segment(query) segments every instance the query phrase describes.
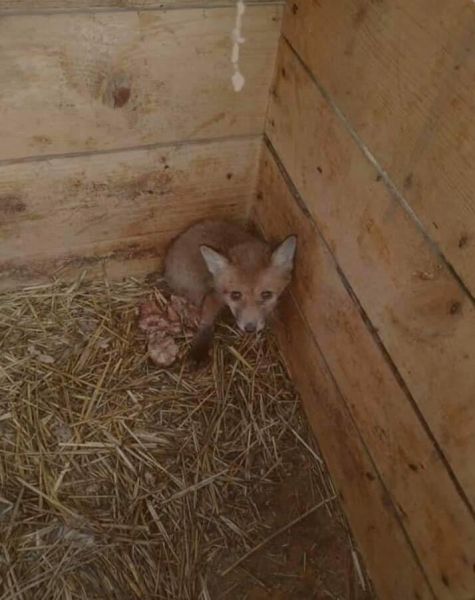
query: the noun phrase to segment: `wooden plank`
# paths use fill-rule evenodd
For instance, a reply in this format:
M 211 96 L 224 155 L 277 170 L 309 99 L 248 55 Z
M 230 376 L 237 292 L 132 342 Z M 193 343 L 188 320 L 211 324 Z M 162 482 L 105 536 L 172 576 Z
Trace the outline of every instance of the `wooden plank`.
M 289 3 L 283 25 L 284 34 L 345 115 L 360 137 L 409 201 L 420 220 L 475 295 L 475 199 L 472 191 L 475 183 L 474 160 L 475 110 L 473 87 L 475 72 L 475 4 L 464 0 L 394 0 L 345 0 L 337 2 L 330 0 L 296 0 Z
M 289 47 L 285 43 L 281 48 L 275 93 L 270 106 L 268 135 L 349 281 L 442 449 L 471 502 L 475 501 L 475 473 L 470 462 L 475 454 L 474 362 L 475 316 L 473 304 L 396 199 L 389 192 L 374 167 L 366 158 L 321 94 Z
M 361 549 L 380 600 L 429 599 L 434 597 L 418 565 L 398 523 L 390 501 L 364 448 L 350 416 L 314 342 L 294 303 L 290 301 L 282 304 L 277 331 L 279 342 L 290 372 L 301 394 L 306 414 L 318 440 L 354 534 Z
M 240 139 L 146 150 L 132 151 L 14 164 L 0 168 L 0 279 L 5 280 L 4 287 L 21 281 L 27 282 L 41 275 L 51 275 L 53 271 L 65 265 L 82 267 L 95 264 L 105 257 L 121 260 L 159 257 L 172 237 L 192 221 L 209 216 L 245 217 L 255 184 L 261 138 Z
M 62 12 L 71 11 L 82 11 L 94 9 L 116 9 L 123 10 L 164 9 L 171 9 L 195 7 L 200 7 L 198 8 L 228 5 L 235 6 L 237 0 L 126 0 L 0 0 L 0 11 L 31 12 L 35 12 L 57 10 Z M 257 4 L 270 3 L 265 0 L 246 0 L 246 4 Z M 283 4 L 283 2 L 276 1 L 271 3 L 278 4 Z
M 475 34 L 462 61 L 457 66 L 458 80 L 446 88 L 447 96 L 438 116 L 440 119 L 429 133 L 430 143 L 421 146 L 420 150 L 405 178 L 404 194 L 413 209 L 423 222 L 426 229 L 443 250 L 449 261 L 454 266 L 475 296 L 475 198 L 473 192 L 475 185 L 475 103 L 475 96 L 473 91 L 475 79 Z
M 448 80 L 459 77 L 454 68 L 467 31 L 475 15 L 474 6 L 464 0 L 414 0 L 409 3 L 399 0 L 372 2 L 368 0 L 322 0 L 317 3 L 307 0 L 295 0 L 294 4 L 288 4 L 283 25 L 284 34 L 372 151 L 394 177 L 404 175 L 413 163 L 415 150 L 427 118 L 448 91 L 445 87 Z
M 0 20 L 0 71 L 2 75 L 0 114 L 2 125 L 0 159 L 133 147 L 141 145 L 262 133 L 270 83 L 272 75 L 281 14 L 281 6 L 256 6 L 248 8 L 243 17 L 242 35 L 247 39 L 240 47 L 240 69 L 246 81 L 241 92 L 235 92 L 231 80 L 233 74 L 231 33 L 235 25 L 235 7 L 198 10 L 61 14 L 5 17 Z
M 28 288 L 32 286 L 47 284 L 57 280 L 64 282 L 74 281 L 79 279 L 88 281 L 100 279 L 111 281 L 133 277 L 143 279 L 160 274 L 163 249 L 159 245 L 151 246 L 153 241 L 149 240 L 149 247 L 140 247 L 135 244 L 133 248 L 127 247 L 92 257 L 78 256 L 73 257 L 37 258 L 26 264 L 19 261 L 10 263 L 10 270 L 0 272 L 0 292 L 7 292 L 11 290 Z
M 259 199 L 255 206 L 256 218 L 268 237 L 279 239 L 291 232 L 298 233 L 298 255 L 293 293 L 318 343 L 356 425 L 396 507 L 405 529 L 438 598 L 469 598 L 475 589 L 475 574 L 472 563 L 475 556 L 475 522 L 455 487 L 445 467 L 387 361 L 365 323 L 357 306 L 346 289 L 336 269 L 334 261 L 309 216 L 304 214 L 292 195 L 269 150 L 264 149 L 259 188 Z

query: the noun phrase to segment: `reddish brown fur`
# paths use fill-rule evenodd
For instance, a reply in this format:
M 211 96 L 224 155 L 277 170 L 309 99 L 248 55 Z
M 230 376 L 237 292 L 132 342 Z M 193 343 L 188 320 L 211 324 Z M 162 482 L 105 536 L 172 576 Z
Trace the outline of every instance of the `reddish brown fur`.
M 240 328 L 247 331 L 260 330 L 264 325 L 266 316 L 273 308 L 280 294 L 290 281 L 295 240 L 286 240 L 278 247 L 289 246 L 286 254 L 279 251 L 280 262 L 276 260 L 276 253 L 265 242 L 234 223 L 214 220 L 206 220 L 195 224 L 180 235 L 171 245 L 165 259 L 165 278 L 172 289 L 202 307 L 200 327 L 192 348 L 192 357 L 199 361 L 207 356 L 212 340 L 214 323 L 221 309 L 226 305 L 231 309 Z M 262 299 L 263 292 L 272 292 L 272 298 Z M 282 255 L 287 262 L 281 265 Z M 236 293 L 240 294 L 239 300 L 235 299 Z

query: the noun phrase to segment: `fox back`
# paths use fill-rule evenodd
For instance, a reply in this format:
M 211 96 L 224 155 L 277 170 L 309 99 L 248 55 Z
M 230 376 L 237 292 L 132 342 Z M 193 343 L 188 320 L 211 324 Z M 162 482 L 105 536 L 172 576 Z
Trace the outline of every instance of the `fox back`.
M 171 245 L 165 259 L 165 279 L 176 293 L 183 295 L 196 304 L 201 305 L 208 295 L 213 294 L 217 302 L 228 306 L 233 314 L 240 329 L 247 332 L 259 331 L 264 327 L 267 315 L 273 310 L 279 297 L 290 281 L 292 273 L 296 242 L 295 236 L 290 236 L 274 249 L 261 239 L 251 234 L 236 224 L 224 221 L 206 220 L 193 225 L 178 237 Z

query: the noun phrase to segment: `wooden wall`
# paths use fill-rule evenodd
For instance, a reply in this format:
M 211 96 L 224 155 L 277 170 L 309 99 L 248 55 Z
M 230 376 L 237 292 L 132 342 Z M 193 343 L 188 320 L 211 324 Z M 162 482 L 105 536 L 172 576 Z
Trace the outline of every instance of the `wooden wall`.
M 290 369 L 301 390 L 307 410 L 381 600 L 437 599 L 475 599 L 475 193 L 475 3 L 464 1 L 400 0 L 292 0 L 286 7 L 267 124 L 255 215 L 268 237 L 298 232 L 299 244 L 296 279 L 279 326 L 279 335 Z
M 232 88 L 232 33 L 236 18 L 236 4 L 227 0 L 179 1 L 117 0 L 0 0 L 0 287 L 19 285 L 53 275 L 106 267 L 108 274 L 131 273 L 153 269 L 169 240 L 189 222 L 207 215 L 246 217 L 255 186 L 259 154 L 283 8 L 277 3 L 250 2 L 243 16 L 239 67 L 246 81 L 239 93 Z
M 235 25 L 236 4 L 227 0 L 0 0 L 0 288 L 87 269 L 117 275 L 147 271 L 155 266 L 169 240 L 187 223 L 210 214 L 246 218 L 255 190 L 259 157 L 262 152 L 255 216 L 270 238 L 294 231 L 300 235 L 297 277 L 279 329 L 280 340 L 381 600 L 475 599 L 475 198 L 473 192 L 475 181 L 475 4 L 466 0 L 290 0 L 285 10 L 274 81 L 271 85 L 282 15 L 279 3 L 249 2 L 244 14 L 240 66 L 247 83 L 240 93 L 232 89 L 231 33 Z M 261 144 L 270 87 L 264 149 Z

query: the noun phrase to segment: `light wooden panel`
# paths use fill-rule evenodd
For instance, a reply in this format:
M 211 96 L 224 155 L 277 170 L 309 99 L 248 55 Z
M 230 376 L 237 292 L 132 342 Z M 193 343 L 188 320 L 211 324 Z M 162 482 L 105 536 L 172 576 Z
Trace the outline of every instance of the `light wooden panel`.
M 246 40 L 240 47 L 240 69 L 247 82 L 241 92 L 234 92 L 231 80 L 233 74 L 231 33 L 235 25 L 235 7 L 198 10 L 64 14 L 3 17 L 0 22 L 1 123 L 0 159 L 131 147 L 139 145 L 262 133 L 269 86 L 271 80 L 280 23 L 281 6 L 254 6 L 244 13 L 242 34 Z
M 465 0 L 383 0 L 376 2 L 369 0 L 320 0 L 296 0 L 288 4 L 283 27 L 286 36 L 319 81 L 346 116 L 361 138 L 406 196 L 425 228 L 436 241 L 475 295 L 475 201 L 473 193 L 475 182 L 474 160 L 475 112 L 473 89 L 475 74 L 475 3 Z
M 192 6 L 201 7 L 211 7 L 215 5 L 221 6 L 229 4 L 235 6 L 237 0 L 121 0 L 0 0 L 0 11 L 16 11 L 18 12 L 59 10 L 65 12 L 69 10 L 76 11 L 91 9 L 147 9 L 156 8 L 173 9 Z M 265 0 L 246 0 L 246 4 L 261 4 L 266 3 L 283 4 L 283 1 L 269 2 Z
M 59 267 L 67 264 L 77 268 L 93 266 L 105 256 L 120 261 L 146 259 L 160 256 L 169 240 L 192 221 L 209 216 L 236 216 L 245 217 L 255 184 L 260 138 L 244 140 L 234 140 L 137 151 L 131 151 L 10 165 L 0 169 L 0 269 L 5 286 L 51 274 Z
M 270 107 L 268 135 L 307 205 L 397 367 L 470 500 L 475 501 L 475 472 L 471 465 L 475 453 L 474 364 L 475 313 L 472 303 L 396 199 L 389 192 L 372 165 L 356 145 L 339 118 L 335 115 L 289 47 L 283 43 L 278 62 L 276 89 Z
M 134 277 L 146 280 L 150 277 L 157 281 L 160 276 L 160 268 L 163 252 L 163 248 L 149 240 L 149 245 L 141 247 L 136 244 L 124 245 L 120 248 L 112 249 L 108 252 L 93 257 L 77 256 L 71 256 L 37 258 L 26 264 L 19 261 L 12 261 L 3 267 L 0 273 L 0 291 L 4 292 L 16 289 L 25 289 L 48 284 L 56 280 L 67 282 L 78 280 L 94 281 L 98 279 L 111 281 Z
M 457 65 L 457 80 L 447 84 L 444 104 L 439 109 L 437 123 L 428 134 L 430 142 L 422 145 L 405 178 L 404 193 L 411 206 L 423 221 L 432 238 L 436 240 L 474 295 L 475 291 L 475 134 L 475 20 L 473 20 L 474 35 L 460 64 Z M 473 12 L 475 17 L 475 3 L 473 3 Z
M 293 232 L 298 233 L 298 257 L 293 292 L 310 328 L 317 340 L 361 435 L 390 493 L 398 514 L 438 598 L 469 598 L 475 587 L 475 576 L 472 559 L 475 555 L 475 522 L 453 484 L 446 469 L 387 361 L 364 322 L 357 306 L 345 288 L 331 256 L 310 217 L 303 212 L 292 195 L 269 150 L 264 149 L 259 186 L 259 198 L 255 205 L 255 217 L 269 238 L 279 239 Z M 373 483 L 362 471 L 359 475 L 370 487 Z M 381 555 L 391 554 L 390 548 L 380 548 Z M 371 574 L 378 570 L 370 563 Z M 311 364 L 307 358 L 304 366 Z
M 348 412 L 305 323 L 300 316 L 296 305 L 290 301 L 283 304 L 277 329 L 278 339 L 291 374 L 298 386 L 310 424 L 315 432 L 349 520 L 354 534 L 370 568 L 370 575 L 381 600 L 432 599 L 433 595 L 415 559 L 399 525 L 385 491 L 380 482 Z

